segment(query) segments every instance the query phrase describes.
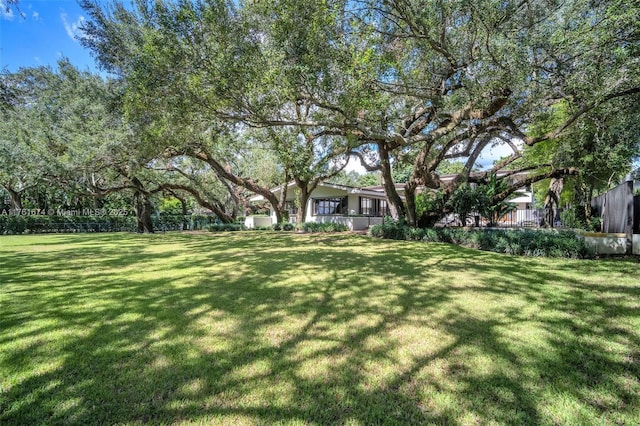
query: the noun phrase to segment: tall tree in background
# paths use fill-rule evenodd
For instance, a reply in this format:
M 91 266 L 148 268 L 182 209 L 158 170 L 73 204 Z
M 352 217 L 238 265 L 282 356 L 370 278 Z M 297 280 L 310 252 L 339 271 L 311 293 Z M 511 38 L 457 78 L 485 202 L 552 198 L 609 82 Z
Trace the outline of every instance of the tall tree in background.
M 156 141 L 172 140 L 179 152 L 191 152 L 219 170 L 222 177 L 268 197 L 268 190 L 249 177 L 226 173 L 223 158 L 212 155 L 189 139 L 167 138 L 182 126 L 195 133 L 217 132 L 220 127 L 241 125 L 270 128 L 296 126 L 303 128 L 320 143 L 329 135 L 342 142 L 333 148 L 359 156 L 369 170 L 380 172 L 393 216 L 407 216 L 411 224 L 418 224 L 414 197 L 419 188 L 442 188 L 445 198 L 466 181 L 483 178 L 469 175 L 482 151 L 491 144 L 507 144 L 515 154 L 492 167 L 491 174 L 503 169 L 523 155 L 512 140 L 519 137 L 527 147 L 564 136 L 583 116 L 598 107 L 638 93 L 640 89 L 637 64 L 638 26 L 632 0 L 592 4 L 586 1 L 475 2 L 411 1 L 257 1 L 242 3 L 219 1 L 201 3 L 181 2 L 172 4 L 137 2 L 134 11 L 115 3 L 109 10 L 90 0 L 83 3 L 91 15 L 85 40 L 105 66 L 121 75 L 127 82 L 129 112 L 145 125 L 146 132 Z M 516 181 L 517 169 L 508 172 L 509 188 L 499 195 L 505 197 L 524 184 L 572 172 L 547 163 L 522 168 L 531 175 Z M 532 136 L 527 129 L 559 101 L 567 102 L 567 118 L 543 134 Z M 464 160 L 463 169 L 449 185 L 440 183 L 438 168 L 444 160 Z M 412 173 L 404 187 L 405 201 L 400 197 L 393 179 L 393 167 L 412 165 Z M 295 115 L 300 105 L 310 114 Z

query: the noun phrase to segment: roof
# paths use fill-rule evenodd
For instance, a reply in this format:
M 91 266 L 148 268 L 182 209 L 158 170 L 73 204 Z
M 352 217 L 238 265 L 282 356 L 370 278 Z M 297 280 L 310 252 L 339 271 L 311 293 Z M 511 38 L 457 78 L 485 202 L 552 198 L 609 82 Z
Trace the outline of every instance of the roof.
M 328 182 L 323 181 L 317 185 L 323 187 L 343 190 L 350 194 L 357 194 L 370 197 L 386 197 L 384 186 L 380 185 L 361 187 L 356 187 Z M 458 174 L 452 174 L 450 175 L 444 175 L 440 176 L 440 180 L 444 182 L 452 181 Z M 395 183 L 394 186 L 398 191 L 403 193 L 405 188 L 405 183 Z M 255 195 L 249 199 L 253 202 L 265 201 L 264 197 L 260 195 Z M 527 197 L 529 199 L 520 201 L 515 199 L 509 201 L 526 203 L 527 202 L 531 202 L 531 196 L 527 196 L 522 193 L 523 197 Z M 282 191 L 283 185 L 281 185 L 269 190 L 273 193 L 277 193 Z M 296 186 L 296 182 L 292 181 L 287 184 L 288 188 Z M 498 172 L 497 176 L 503 176 L 509 172 Z M 521 172 L 513 175 L 514 176 L 519 176 L 526 174 Z M 477 173 L 472 173 L 471 175 L 477 175 Z
M 386 195 L 383 188 L 369 187 L 360 188 L 351 186 L 332 183 L 323 181 L 318 184 L 319 187 L 331 188 L 340 190 L 344 190 L 348 194 L 355 194 L 372 197 L 384 198 Z M 260 195 L 255 195 L 249 199 L 252 202 L 265 201 L 264 197 Z M 277 193 L 282 191 L 283 185 L 270 189 L 271 193 Z M 296 186 L 295 182 L 291 182 L 287 184 L 287 188 L 294 187 Z

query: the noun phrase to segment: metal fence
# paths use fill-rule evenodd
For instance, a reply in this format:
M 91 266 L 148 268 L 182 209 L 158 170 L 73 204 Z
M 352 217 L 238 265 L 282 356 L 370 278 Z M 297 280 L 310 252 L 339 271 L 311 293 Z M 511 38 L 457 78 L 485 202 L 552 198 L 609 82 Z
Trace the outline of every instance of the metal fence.
M 115 217 L 105 216 L 81 216 L 67 217 L 45 216 L 0 215 L 0 235 L 7 234 L 19 234 L 28 233 L 32 234 L 53 233 L 87 233 L 110 232 L 135 232 L 137 228 L 136 218 L 132 216 Z M 158 232 L 188 230 L 203 230 L 219 222 L 214 215 L 154 215 L 152 219 L 154 230 Z
M 524 228 L 539 227 L 544 214 L 544 209 L 517 209 L 499 218 L 495 223 L 491 224 L 489 220 L 475 213 L 471 213 L 464 223 L 460 219 L 457 214 L 450 214 L 441 219 L 437 224 L 437 226 L 449 227 L 456 226 L 483 227 L 492 226 L 510 228 Z M 555 225 L 561 225 L 558 221 Z

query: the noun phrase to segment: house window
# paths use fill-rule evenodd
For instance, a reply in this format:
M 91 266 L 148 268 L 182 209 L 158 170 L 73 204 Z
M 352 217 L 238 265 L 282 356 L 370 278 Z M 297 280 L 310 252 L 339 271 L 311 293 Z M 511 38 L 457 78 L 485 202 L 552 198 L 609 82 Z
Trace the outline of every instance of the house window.
M 290 217 L 294 216 L 296 215 L 298 211 L 298 207 L 296 205 L 295 201 L 286 201 L 285 204 L 285 209 L 288 213 Z
M 340 198 L 336 197 L 337 198 L 331 198 L 313 199 L 313 215 L 343 215 L 347 214 L 348 210 L 348 198 L 344 197 Z
M 363 215 L 370 216 L 372 215 L 373 209 L 374 199 L 368 198 L 360 197 L 360 207 L 359 214 Z
M 372 198 L 360 197 L 360 205 L 359 214 L 367 216 L 387 216 L 388 212 L 387 200 L 376 199 Z
M 11 204 L 11 200 L 9 196 L 7 195 L 5 195 L 4 198 L 4 203 L 5 205 L 9 205 Z

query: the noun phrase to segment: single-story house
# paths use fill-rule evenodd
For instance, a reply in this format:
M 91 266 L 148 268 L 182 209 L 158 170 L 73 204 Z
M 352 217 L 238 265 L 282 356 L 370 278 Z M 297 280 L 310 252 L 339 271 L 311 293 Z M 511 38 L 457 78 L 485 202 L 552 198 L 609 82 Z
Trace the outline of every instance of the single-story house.
M 353 187 L 325 182 L 321 182 L 311 194 L 308 201 L 304 222 L 336 222 L 345 224 L 351 230 L 364 230 L 373 225 L 381 223 L 384 217 L 388 215 L 386 196 L 383 190 Z M 295 183 L 288 184 L 285 206 L 288 211 L 290 221 L 295 223 L 297 211 Z M 258 226 L 268 226 L 276 222 L 276 216 L 273 211 L 268 218 L 256 216 L 247 216 L 245 224 L 249 229 Z M 281 197 L 283 187 L 278 187 L 271 190 L 276 196 Z M 258 202 L 266 200 L 262 196 L 257 195 L 250 199 L 251 202 Z
M 389 215 L 386 196 L 382 186 L 376 186 L 360 188 L 325 182 L 321 182 L 311 194 L 308 201 L 304 222 L 336 222 L 345 224 L 350 230 L 365 230 L 373 225 L 382 223 L 384 217 Z M 504 219 L 504 223 L 508 222 L 512 225 L 527 226 L 537 224 L 536 212 L 533 208 L 533 194 L 529 191 L 518 191 L 510 201 L 516 204 L 517 209 L 510 213 Z M 295 222 L 297 213 L 296 200 L 296 187 L 294 182 L 288 184 L 285 206 L 289 214 L 289 222 Z M 276 222 L 276 213 L 272 212 L 268 217 L 260 216 L 246 216 L 245 225 L 249 228 L 261 226 L 270 226 Z M 271 190 L 280 199 L 284 187 L 280 186 Z M 264 197 L 257 195 L 250 198 L 251 203 L 265 201 Z M 397 188 L 402 197 L 404 185 L 398 183 Z M 441 180 L 446 180 L 449 176 L 444 176 Z

